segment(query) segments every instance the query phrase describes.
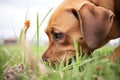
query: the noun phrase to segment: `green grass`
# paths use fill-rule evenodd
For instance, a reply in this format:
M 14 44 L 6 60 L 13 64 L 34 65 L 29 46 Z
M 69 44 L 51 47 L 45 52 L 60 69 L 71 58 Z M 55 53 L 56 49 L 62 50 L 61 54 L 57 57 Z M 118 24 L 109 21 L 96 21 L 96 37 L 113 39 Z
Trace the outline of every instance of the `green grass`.
M 120 67 L 120 62 L 114 63 L 113 62 L 109 60 L 105 60 L 101 59 L 101 58 L 109 55 L 113 48 L 109 47 L 105 47 L 95 51 L 91 56 L 91 57 L 84 56 L 82 57 L 77 57 L 78 61 L 76 62 L 73 60 L 72 64 L 64 66 L 63 64 L 58 64 L 57 63 L 56 68 L 51 67 L 46 64 L 46 68 L 47 67 L 49 71 L 49 75 L 48 76 L 41 74 L 40 73 L 36 67 L 35 74 L 35 80 L 119 80 L 120 78 L 120 70 L 119 65 Z M 31 80 L 31 76 L 29 66 L 27 63 L 24 63 L 21 61 L 19 47 L 16 45 L 3 45 L 1 46 L 0 47 L 0 80 L 3 80 L 3 72 L 6 68 L 13 67 L 15 65 L 22 63 L 25 65 L 26 65 L 24 74 L 20 74 L 19 72 L 19 77 L 18 75 L 19 80 Z M 33 54 L 33 56 L 37 58 L 39 58 L 34 55 L 38 55 L 37 54 L 37 50 L 36 46 L 32 46 L 34 47 L 31 47 L 32 52 L 36 54 Z M 45 47 L 40 47 L 39 57 L 42 53 L 44 51 Z M 103 67 L 99 70 L 97 70 L 97 67 L 103 65 Z
M 27 70 L 26 71 L 28 70 L 29 66 L 26 60 L 25 62 L 24 59 L 25 58 L 23 54 L 21 58 L 22 51 L 21 53 L 20 49 L 21 50 L 19 47 L 19 45 L 15 44 L 17 45 L 1 45 L 0 48 L 0 80 L 3 80 L 3 74 L 4 70 L 12 67 L 19 64 L 25 64 Z M 36 46 L 33 46 L 31 47 L 32 55 L 37 58 L 39 57 L 40 58 L 42 52 L 44 51 L 45 47 L 39 47 L 39 55 L 37 54 L 37 50 Z

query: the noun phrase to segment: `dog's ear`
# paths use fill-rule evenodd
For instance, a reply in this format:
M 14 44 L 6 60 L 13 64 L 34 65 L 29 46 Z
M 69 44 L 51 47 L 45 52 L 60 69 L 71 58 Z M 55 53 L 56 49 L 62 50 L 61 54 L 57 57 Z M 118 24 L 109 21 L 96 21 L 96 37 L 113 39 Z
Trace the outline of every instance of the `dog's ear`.
M 102 7 L 93 5 L 92 3 L 90 4 L 87 3 L 87 4 L 82 5 L 79 11 L 78 12 L 80 20 L 81 26 L 81 30 L 83 34 L 83 37 L 88 46 L 92 49 L 94 49 L 98 47 L 101 43 L 107 36 L 109 32 L 111 29 L 111 28 L 113 21 L 114 16 L 113 12 L 109 10 Z

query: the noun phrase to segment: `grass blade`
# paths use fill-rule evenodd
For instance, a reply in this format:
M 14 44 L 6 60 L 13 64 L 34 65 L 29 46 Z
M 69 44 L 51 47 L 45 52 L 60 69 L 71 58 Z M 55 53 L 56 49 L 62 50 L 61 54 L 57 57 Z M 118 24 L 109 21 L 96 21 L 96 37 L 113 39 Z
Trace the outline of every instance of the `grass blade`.
M 79 56 L 78 47 L 78 43 L 76 39 L 73 40 L 73 41 L 76 52 L 76 62 L 79 62 Z
M 47 13 L 39 25 L 38 29 L 39 27 L 40 29 L 40 27 L 43 23 L 49 14 L 52 10 L 54 8 L 51 8 Z M 37 33 L 37 31 L 36 31 L 32 39 L 32 44 L 34 40 Z
M 37 58 L 38 56 L 39 48 L 38 50 L 39 46 L 39 16 L 37 12 Z
M 25 18 L 25 22 L 27 20 L 29 9 L 27 9 Z

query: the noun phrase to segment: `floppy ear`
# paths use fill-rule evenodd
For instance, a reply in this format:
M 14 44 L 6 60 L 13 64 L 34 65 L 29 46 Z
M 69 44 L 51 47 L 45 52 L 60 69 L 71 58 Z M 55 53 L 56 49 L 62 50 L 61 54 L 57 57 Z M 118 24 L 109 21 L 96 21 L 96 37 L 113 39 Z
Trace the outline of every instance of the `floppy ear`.
M 81 29 L 83 34 L 83 37 L 88 46 L 92 49 L 94 49 L 98 47 L 107 36 L 109 32 L 111 29 L 111 28 L 113 21 L 114 16 L 113 12 L 109 10 L 99 6 L 96 6 L 91 3 L 92 4 L 87 3 L 87 4 L 82 5 L 78 13 L 80 16 L 81 25 Z

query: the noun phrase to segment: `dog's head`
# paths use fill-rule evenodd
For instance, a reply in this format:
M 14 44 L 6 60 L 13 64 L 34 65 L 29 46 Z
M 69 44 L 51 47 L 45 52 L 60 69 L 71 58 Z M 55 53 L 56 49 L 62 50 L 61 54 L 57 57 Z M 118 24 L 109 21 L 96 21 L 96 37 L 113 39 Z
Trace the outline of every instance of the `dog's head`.
M 74 47 L 73 40 L 74 39 L 76 39 L 78 43 L 79 54 L 81 51 L 79 50 L 82 50 L 82 53 L 84 53 L 88 54 L 93 50 L 99 47 L 103 42 L 103 41 L 107 36 L 111 28 L 113 20 L 113 15 L 112 11 L 109 10 L 99 6 L 95 6 L 94 4 L 90 3 L 86 3 L 82 4 L 79 8 L 77 7 L 76 9 L 75 5 L 71 6 L 72 4 L 71 2 L 71 5 L 67 5 L 66 3 L 63 3 L 53 14 L 51 18 L 45 31 L 49 38 L 49 44 L 47 49 L 42 56 L 43 60 L 49 60 L 53 63 L 57 62 L 62 60 L 65 61 L 67 56 L 72 57 L 76 55 L 76 51 Z M 81 47 L 82 49 L 80 49 L 80 45 Z

